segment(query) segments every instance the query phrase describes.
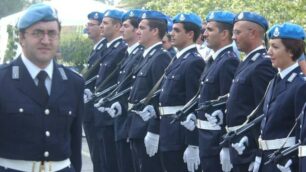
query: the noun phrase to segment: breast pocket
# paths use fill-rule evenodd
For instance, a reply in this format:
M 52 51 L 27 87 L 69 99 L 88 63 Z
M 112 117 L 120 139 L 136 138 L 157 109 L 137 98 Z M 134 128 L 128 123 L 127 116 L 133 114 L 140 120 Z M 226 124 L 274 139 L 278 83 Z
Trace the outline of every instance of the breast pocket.
M 50 122 L 50 126 L 55 126 L 57 127 L 52 127 L 54 131 L 52 131 L 58 134 L 56 135 L 60 135 L 66 138 L 68 133 L 70 132 L 71 126 L 76 116 L 76 112 L 73 108 L 69 107 L 60 107 L 56 112 L 55 110 L 53 114 L 51 113 L 48 121 Z
M 6 134 L 13 134 L 15 138 L 16 137 L 21 138 L 27 138 L 37 134 L 37 129 L 40 129 L 42 126 L 42 115 L 38 107 L 34 106 L 30 104 L 19 104 L 9 103 L 3 107 L 4 111 L 3 114 L 1 111 L 0 118 L 0 124 L 1 128 L 5 129 L 7 131 L 0 131 L 1 132 L 3 132 L 4 137 L 12 137 Z
M 237 78 L 233 79 L 233 80 L 230 92 L 230 96 L 234 99 L 238 101 L 239 100 L 244 97 L 248 97 L 248 95 L 252 92 L 250 86 L 247 82 L 246 78 Z
M 149 70 L 142 70 L 138 72 L 137 74 L 137 78 L 138 82 L 137 80 L 138 85 L 137 83 L 138 89 L 139 91 L 143 91 L 141 90 L 145 91 L 151 88 L 151 84 L 150 86 L 151 80 L 149 76 Z

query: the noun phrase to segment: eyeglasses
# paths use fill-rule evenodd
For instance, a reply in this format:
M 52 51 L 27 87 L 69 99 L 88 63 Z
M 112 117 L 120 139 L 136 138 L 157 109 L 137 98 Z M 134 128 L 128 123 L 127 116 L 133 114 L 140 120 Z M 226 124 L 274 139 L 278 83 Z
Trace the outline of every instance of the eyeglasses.
M 49 30 L 46 32 L 43 30 L 42 30 L 37 29 L 37 30 L 32 31 L 34 32 L 25 32 L 31 34 L 34 38 L 41 39 L 43 39 L 46 33 L 48 36 L 48 38 L 53 40 L 58 39 L 59 33 L 57 31 L 53 30 Z

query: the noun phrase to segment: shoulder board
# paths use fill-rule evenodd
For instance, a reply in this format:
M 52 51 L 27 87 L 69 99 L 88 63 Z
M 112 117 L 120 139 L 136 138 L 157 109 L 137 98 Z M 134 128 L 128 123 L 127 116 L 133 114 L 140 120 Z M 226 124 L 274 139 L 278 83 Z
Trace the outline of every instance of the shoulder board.
M 20 77 L 20 71 L 19 66 L 12 66 L 12 79 L 19 79 Z
M 193 54 L 193 53 L 188 52 L 190 53 L 184 54 L 186 55 L 182 58 L 185 59 L 190 55 Z M 196 53 L 194 53 L 194 54 L 195 54 Z
M 116 48 L 120 45 L 120 41 L 119 41 L 115 43 L 113 47 Z
M 135 55 L 138 51 L 138 50 L 141 48 L 137 47 L 133 50 L 132 54 Z
M 294 79 L 294 77 L 295 79 L 298 74 L 294 72 L 294 74 L 293 72 L 287 80 L 288 82 L 292 82 Z
M 58 67 L 58 69 L 63 80 L 68 80 L 66 73 L 63 67 Z
M 155 49 L 151 50 L 152 51 L 148 54 L 151 56 L 156 52 L 156 49 Z
M 101 42 L 96 49 L 99 50 L 103 47 L 104 43 L 102 42 Z
M 252 61 L 256 61 L 261 54 L 260 53 L 256 53 L 251 59 Z

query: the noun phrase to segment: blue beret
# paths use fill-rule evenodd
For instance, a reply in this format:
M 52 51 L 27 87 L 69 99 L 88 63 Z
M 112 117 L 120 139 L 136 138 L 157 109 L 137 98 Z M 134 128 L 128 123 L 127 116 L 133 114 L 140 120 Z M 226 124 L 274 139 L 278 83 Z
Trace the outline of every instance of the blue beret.
M 167 16 L 164 14 L 158 11 L 148 10 L 149 11 L 145 11 L 142 16 L 142 19 L 152 19 L 164 21 L 167 23 Z
M 31 5 L 24 13 L 20 18 L 18 22 L 17 27 L 19 29 L 25 29 L 40 21 L 50 21 L 57 20 L 58 18 L 57 12 L 54 8 L 49 5 L 43 3 L 39 3 L 37 4 Z
M 249 21 L 257 24 L 264 28 L 266 30 L 268 30 L 269 24 L 268 26 L 268 21 L 262 16 L 256 13 L 252 12 L 242 12 L 238 14 L 237 14 L 235 18 L 234 23 L 240 21 Z
M 192 23 L 201 28 L 202 28 L 202 21 L 200 17 L 194 13 L 180 13 L 176 15 L 173 19 L 173 23 L 183 23 L 185 22 Z
M 173 21 L 172 21 L 171 17 L 167 16 L 167 31 L 169 34 L 172 30 L 173 25 Z
M 108 10 L 105 12 L 104 17 L 109 17 L 117 20 L 122 21 L 122 18 L 124 14 L 124 12 L 122 11 L 117 10 L 113 9 L 114 10 Z
M 105 15 L 101 12 L 94 11 L 94 12 L 89 13 L 87 17 L 88 17 L 88 19 L 92 20 L 96 20 L 100 22 L 102 22 L 104 16 Z
M 302 27 L 296 24 L 290 23 L 283 23 L 282 25 L 278 25 L 278 24 L 273 26 L 268 32 L 268 37 L 269 39 L 278 38 L 284 38 L 291 39 L 304 40 L 305 38 L 305 33 Z
M 212 11 L 214 12 L 210 12 L 206 18 L 207 23 L 208 22 L 213 21 L 229 24 L 233 25 L 235 16 L 235 14 L 231 12 L 223 11 Z
M 142 14 L 143 16 L 144 11 L 140 9 L 133 9 L 135 10 L 131 10 L 127 12 L 123 15 L 123 21 L 128 19 L 130 18 L 134 18 L 138 20 L 141 20 Z

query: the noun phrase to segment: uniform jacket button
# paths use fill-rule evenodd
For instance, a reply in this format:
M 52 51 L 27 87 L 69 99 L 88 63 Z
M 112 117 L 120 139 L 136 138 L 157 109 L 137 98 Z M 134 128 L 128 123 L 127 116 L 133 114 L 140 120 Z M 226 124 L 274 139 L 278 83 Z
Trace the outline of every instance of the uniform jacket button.
M 49 152 L 47 151 L 44 152 L 44 157 L 49 157 Z
M 72 111 L 71 110 L 67 113 L 70 115 L 72 115 Z
M 48 131 L 46 131 L 45 134 L 47 137 L 50 137 L 50 132 Z
M 19 108 L 19 112 L 22 113 L 24 112 L 24 109 L 23 108 Z
M 49 109 L 45 109 L 45 115 L 49 115 L 50 114 L 50 110 Z

